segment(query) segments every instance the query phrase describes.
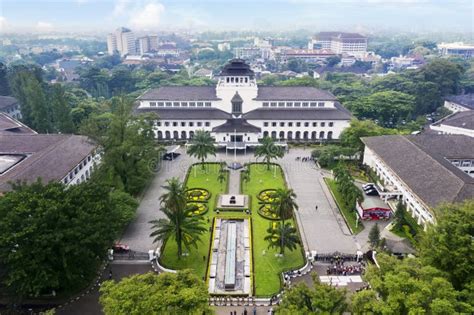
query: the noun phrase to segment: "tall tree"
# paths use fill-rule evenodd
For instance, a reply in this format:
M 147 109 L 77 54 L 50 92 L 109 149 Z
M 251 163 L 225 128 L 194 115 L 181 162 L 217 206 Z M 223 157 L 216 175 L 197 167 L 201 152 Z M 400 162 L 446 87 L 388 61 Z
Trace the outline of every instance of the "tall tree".
M 368 236 L 369 242 L 372 248 L 376 248 L 379 245 L 380 241 L 380 230 L 378 224 L 376 223 L 371 229 Z
M 63 133 L 70 134 L 74 132 L 74 126 L 71 115 L 71 109 L 68 104 L 66 99 L 64 90 L 60 84 L 54 84 L 52 87 L 52 95 L 51 99 L 53 116 L 53 124 L 57 132 Z
M 362 152 L 364 148 L 364 145 L 360 139 L 363 137 L 367 137 L 374 136 L 394 134 L 397 132 L 392 129 L 380 127 L 372 121 L 368 120 L 361 120 L 353 119 L 348 127 L 343 130 L 340 136 L 341 144 L 348 147 L 357 148 L 358 152 Z
M 136 275 L 122 279 L 121 282 L 107 281 L 102 284 L 100 290 L 100 302 L 106 315 L 130 315 L 153 314 L 176 314 L 180 315 L 191 314 L 197 315 L 212 314 L 208 304 L 208 297 L 206 284 L 189 270 L 185 270 L 174 273 L 162 273 L 158 275 L 151 273 Z
M 194 137 L 190 140 L 190 144 L 187 150 L 187 154 L 188 154 L 201 160 L 202 168 L 204 171 L 205 167 L 204 160 L 210 155 L 216 156 L 216 148 L 214 145 L 214 138 L 212 138 L 209 132 L 202 130 L 198 130 L 194 135 Z
M 8 79 L 7 74 L 7 68 L 5 64 L 1 62 L 0 63 L 0 95 L 10 95 L 10 91 Z
M 317 276 L 313 273 L 313 287 L 309 288 L 305 283 L 299 283 L 284 292 L 284 297 L 275 311 L 279 314 L 306 314 L 310 315 L 323 314 L 342 314 L 346 311 L 348 306 L 346 300 L 345 291 L 341 289 L 335 288 L 320 282 Z
M 269 227 L 267 230 L 267 236 L 263 239 L 269 243 L 269 248 L 275 248 L 273 247 L 279 248 L 281 256 L 282 254 L 283 256 L 286 248 L 292 251 L 296 249 L 298 244 L 300 244 L 300 240 L 296 228 L 289 223 L 284 224 L 278 223 L 276 227 Z
M 51 108 L 48 107 L 46 103 L 46 99 L 42 84 L 42 82 L 37 80 L 33 77 L 30 77 L 28 83 L 24 88 L 28 99 L 27 101 L 30 105 L 31 111 L 32 125 L 31 123 L 32 128 L 41 133 L 48 133 L 53 131 L 52 124 L 52 113 Z
M 285 225 L 285 220 L 291 218 L 294 210 L 298 210 L 298 206 L 296 202 L 296 195 L 292 189 L 282 188 L 278 188 L 272 196 L 273 200 L 272 207 L 276 212 L 280 218 L 282 225 Z
M 256 147 L 255 152 L 255 157 L 259 158 L 263 158 L 267 165 L 267 170 L 270 170 L 270 166 L 271 160 L 279 158 L 282 158 L 284 155 L 284 151 L 282 147 L 275 144 L 275 140 L 269 137 L 264 137 L 264 138 L 260 140 L 260 145 Z
M 180 182 L 178 178 L 172 178 L 167 180 L 165 185 L 161 186 L 167 191 L 160 196 L 160 201 L 162 206 L 175 212 L 180 211 L 186 207 L 187 200 L 186 197 L 186 188 L 184 183 Z

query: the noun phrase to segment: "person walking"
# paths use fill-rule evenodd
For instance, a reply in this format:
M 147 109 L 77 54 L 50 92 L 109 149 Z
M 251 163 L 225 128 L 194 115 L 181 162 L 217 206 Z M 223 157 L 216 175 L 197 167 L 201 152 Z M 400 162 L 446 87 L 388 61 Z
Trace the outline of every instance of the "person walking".
M 318 209 L 318 205 L 316 205 L 315 208 L 316 212 Z
M 253 315 L 257 315 L 257 309 L 255 305 L 253 308 Z

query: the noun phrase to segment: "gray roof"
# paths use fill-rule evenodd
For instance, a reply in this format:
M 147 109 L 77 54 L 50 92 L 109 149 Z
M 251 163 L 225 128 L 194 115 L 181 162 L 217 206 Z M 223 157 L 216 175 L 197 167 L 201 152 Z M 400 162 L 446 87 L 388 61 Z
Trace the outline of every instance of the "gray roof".
M 19 180 L 31 183 L 41 178 L 44 183 L 61 180 L 66 175 L 95 149 L 96 145 L 86 138 L 88 137 L 75 135 L 41 134 L 23 134 L 21 135 L 0 135 L 0 155 L 10 154 L 15 155 L 26 155 L 24 159 L 0 176 L 0 191 L 7 191 L 11 189 L 9 182 L 15 182 Z
M 364 39 L 368 38 L 358 33 L 336 32 L 338 31 L 335 32 L 320 32 L 314 35 L 313 39 L 327 40 L 335 38 L 350 39 Z
M 228 120 L 223 124 L 212 129 L 213 132 L 243 132 L 256 133 L 261 131 L 261 129 L 260 128 L 249 123 L 244 119 L 243 119 L 237 118 L 239 119 L 230 119 Z
M 470 93 L 472 94 L 457 95 L 453 95 L 445 97 L 445 100 L 458 104 L 471 109 L 474 110 L 474 93 Z
M 135 111 L 136 114 L 152 112 L 158 115 L 159 119 L 164 120 L 188 120 L 192 119 L 203 120 L 225 120 L 231 118 L 231 114 L 230 114 L 219 109 L 210 107 L 198 108 L 155 108 L 157 107 L 150 108 L 136 108 Z
M 149 90 L 139 97 L 137 98 L 140 100 L 151 100 L 174 101 L 200 101 L 219 100 L 216 95 L 216 90 L 215 86 L 166 86 L 158 88 Z
M 462 112 L 457 112 L 437 122 L 435 125 L 446 125 L 459 128 L 466 129 L 474 130 L 474 111 L 464 111 Z
M 16 104 L 18 103 L 18 100 L 16 98 L 9 96 L 0 96 L 0 110 L 1 110 Z
M 8 115 L 4 113 L 0 112 L 0 135 L 7 134 L 35 134 L 36 132 L 30 128 L 18 121 Z
M 474 197 L 474 179 L 453 165 L 446 158 L 465 158 L 474 159 L 474 138 L 461 135 L 447 135 L 421 134 L 406 136 L 396 135 L 361 138 L 366 146 L 376 153 L 393 172 L 429 207 L 434 208 L 443 202 L 459 202 L 465 199 Z
M 350 120 L 352 117 L 349 111 L 337 102 L 335 108 L 270 108 L 266 107 L 253 110 L 244 114 L 243 117 L 248 120 Z
M 305 100 L 310 101 L 325 100 L 329 100 L 333 101 L 337 98 L 329 92 L 312 87 L 300 86 L 258 86 L 258 94 L 255 100 L 276 100 L 301 101 Z

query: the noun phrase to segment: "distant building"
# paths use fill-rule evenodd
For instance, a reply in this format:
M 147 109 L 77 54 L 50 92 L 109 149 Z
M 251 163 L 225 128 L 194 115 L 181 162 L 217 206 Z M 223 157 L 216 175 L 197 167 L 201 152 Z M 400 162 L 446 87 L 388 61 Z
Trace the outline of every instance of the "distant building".
M 320 32 L 311 39 L 308 44 L 308 49 L 329 49 L 333 52 L 337 54 L 345 53 L 356 56 L 362 56 L 366 54 L 367 50 L 367 37 L 357 33 L 331 32 Z
M 0 112 L 6 113 L 7 114 L 15 119 L 20 119 L 22 118 L 21 111 L 21 106 L 16 98 L 9 96 L 0 96 Z
M 328 58 L 337 55 L 328 49 L 282 49 L 278 55 L 281 61 L 286 63 L 290 59 L 296 59 L 303 60 L 307 62 L 313 62 L 324 61 Z
M 163 43 L 157 47 L 156 54 L 157 56 L 168 57 L 176 57 L 176 58 L 180 56 L 180 50 L 181 49 L 177 48 L 176 43 L 170 42 L 166 42 L 168 43 Z
M 224 43 L 219 43 L 217 47 L 218 50 L 221 51 L 226 51 L 230 50 L 231 46 L 230 47 L 230 43 L 226 43 L 228 42 Z
M 133 55 L 137 53 L 136 40 L 134 34 L 131 30 L 127 28 L 123 27 L 119 28 L 113 33 L 108 34 L 107 39 L 107 43 L 108 51 L 109 55 L 113 55 L 114 53 L 118 52 L 122 57 L 126 55 Z
M 212 70 L 207 69 L 203 68 L 201 68 L 193 73 L 194 76 L 207 78 L 212 80 L 213 76 Z
M 461 111 L 463 111 L 474 110 L 474 94 L 472 93 L 470 94 L 458 95 L 454 95 L 445 97 L 444 107 L 454 112 Z
M 442 55 L 449 56 L 458 56 L 466 58 L 472 58 L 474 55 L 474 45 L 465 44 L 462 42 L 457 42 L 453 43 L 442 43 L 438 45 L 438 49 L 439 49 Z
M 465 135 L 470 137 L 474 137 L 474 110 L 466 111 L 457 112 L 442 119 L 430 125 L 430 129 L 437 132 L 441 134 L 456 134 Z
M 256 58 L 262 58 L 262 52 L 260 48 L 256 47 L 239 47 L 234 49 L 234 54 L 235 58 L 240 59 L 247 59 L 245 60 Z
M 39 134 L 19 122 L 4 114 L 0 114 L 0 193 L 11 190 L 10 182 L 15 182 L 19 181 L 31 183 L 41 178 L 44 184 L 54 180 L 68 185 L 77 184 L 87 180 L 90 176 L 97 163 L 99 163 L 100 157 L 97 153 L 97 145 L 84 136 L 53 134 Z
M 254 37 L 254 46 L 260 48 L 271 48 L 273 45 L 273 40 L 266 38 L 260 38 L 256 37 L 255 39 Z
M 418 224 L 426 226 L 427 223 L 436 223 L 434 209 L 445 202 L 452 203 L 474 198 L 474 138 L 461 135 L 439 135 L 426 133 L 417 135 L 393 135 L 361 138 L 365 146 L 363 162 L 375 172 L 382 182 L 376 183 L 385 188 L 380 193 L 381 198 L 386 200 L 393 197 L 398 198 L 402 201 L 411 215 L 417 220 Z
M 154 35 L 150 36 L 144 36 L 137 39 L 136 42 L 137 53 L 140 55 L 143 55 L 150 52 L 157 51 L 159 46 L 158 45 L 158 37 Z

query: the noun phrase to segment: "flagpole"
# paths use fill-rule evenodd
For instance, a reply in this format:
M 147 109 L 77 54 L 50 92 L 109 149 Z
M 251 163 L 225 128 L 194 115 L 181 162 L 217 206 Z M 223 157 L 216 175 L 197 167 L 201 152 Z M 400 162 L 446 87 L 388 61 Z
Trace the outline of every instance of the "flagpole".
M 236 137 L 236 129 L 234 129 L 234 162 L 236 162 L 236 142 L 237 144 Z

